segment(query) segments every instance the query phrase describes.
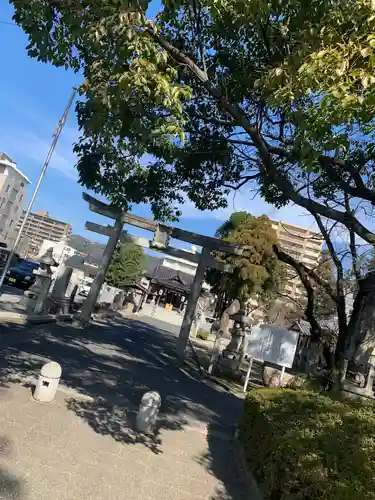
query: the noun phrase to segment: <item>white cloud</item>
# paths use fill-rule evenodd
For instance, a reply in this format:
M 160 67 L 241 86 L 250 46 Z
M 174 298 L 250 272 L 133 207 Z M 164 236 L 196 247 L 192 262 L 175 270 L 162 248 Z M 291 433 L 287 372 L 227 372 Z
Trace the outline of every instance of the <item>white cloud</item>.
M 53 138 L 31 132 L 22 130 L 17 133 L 19 134 L 6 137 L 2 136 L 3 142 L 6 146 L 5 151 L 9 153 L 22 171 L 22 162 L 28 159 L 40 165 L 41 168 L 45 160 Z M 77 173 L 74 167 L 76 163 L 76 158 L 72 150 L 72 145 L 67 143 L 62 134 L 60 139 L 52 156 L 50 164 L 50 168 L 54 169 L 60 172 L 69 179 L 76 182 L 78 178 Z
M 2 150 L 13 158 L 21 170 L 27 169 L 28 160 L 31 160 L 33 168 L 42 167 L 50 147 L 57 124 L 63 110 L 59 111 L 54 110 L 51 116 L 47 114 L 46 109 L 41 111 L 30 102 L 25 100 L 20 96 L 7 95 L 6 99 L 0 95 L 0 102 L 4 111 L 4 119 L 0 124 L 1 146 Z M 73 152 L 73 145 L 79 136 L 75 113 L 71 108 L 68 120 L 64 126 L 51 159 L 50 168 L 55 169 L 72 181 L 76 182 L 78 177 L 74 167 L 77 160 Z

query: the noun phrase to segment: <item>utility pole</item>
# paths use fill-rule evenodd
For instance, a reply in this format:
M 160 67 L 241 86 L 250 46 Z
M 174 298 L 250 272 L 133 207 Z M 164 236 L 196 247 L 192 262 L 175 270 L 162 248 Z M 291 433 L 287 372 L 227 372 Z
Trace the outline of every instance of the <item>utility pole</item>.
M 123 214 L 117 215 L 117 217 L 113 227 L 103 254 L 102 260 L 97 272 L 96 276 L 92 284 L 88 295 L 83 305 L 79 318 L 80 323 L 86 326 L 89 322 L 100 292 L 100 290 L 105 280 L 106 274 L 122 232 L 124 224 L 124 218 Z
M 59 121 L 53 136 L 53 139 L 49 150 L 43 166 L 36 185 L 24 216 L 23 221 L 18 231 L 17 236 L 8 256 L 8 258 L 1 275 L 0 280 L 0 290 L 2 288 L 5 278 L 10 266 L 12 258 L 15 252 L 21 238 L 23 230 L 33 206 L 36 197 L 45 174 L 47 170 L 52 156 L 59 138 L 62 130 L 67 118 L 76 93 L 76 89 L 73 89 L 70 97 L 63 114 Z

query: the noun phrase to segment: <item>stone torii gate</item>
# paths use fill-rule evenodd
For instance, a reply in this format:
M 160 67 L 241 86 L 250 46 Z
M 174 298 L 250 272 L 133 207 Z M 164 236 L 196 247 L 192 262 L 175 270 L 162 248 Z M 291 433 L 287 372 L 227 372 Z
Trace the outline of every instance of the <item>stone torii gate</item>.
M 239 255 L 250 246 L 235 246 L 215 238 L 201 235 L 170 226 L 126 212 L 121 211 L 83 192 L 83 198 L 89 205 L 91 211 L 115 220 L 114 226 L 103 226 L 90 222 L 86 222 L 86 229 L 109 237 L 98 271 L 80 315 L 80 321 L 84 324 L 88 323 L 95 305 L 118 241 L 131 242 L 143 247 L 159 251 L 165 254 L 189 260 L 198 264 L 186 307 L 176 347 L 178 356 L 184 357 L 194 316 L 195 311 L 207 268 L 212 267 L 219 269 L 225 272 L 233 272 L 233 266 L 218 263 L 211 254 L 212 250 Z M 186 251 L 168 246 L 171 237 L 203 248 L 201 254 L 192 254 Z M 154 236 L 152 241 L 129 234 L 123 230 L 124 223 L 153 232 Z

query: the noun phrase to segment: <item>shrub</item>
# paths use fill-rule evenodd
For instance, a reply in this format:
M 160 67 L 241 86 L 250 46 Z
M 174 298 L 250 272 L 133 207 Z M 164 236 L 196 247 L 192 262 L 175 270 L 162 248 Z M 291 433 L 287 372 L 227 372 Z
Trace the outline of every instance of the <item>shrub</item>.
M 198 339 L 207 340 L 209 335 L 209 332 L 205 330 L 201 329 L 199 329 L 196 336 Z
M 285 389 L 262 389 L 248 393 L 245 403 L 244 416 L 239 431 L 239 435 L 249 467 L 258 481 L 264 500 L 334 500 L 375 499 L 375 409 L 373 405 L 361 406 L 354 403 L 339 401 L 318 393 Z

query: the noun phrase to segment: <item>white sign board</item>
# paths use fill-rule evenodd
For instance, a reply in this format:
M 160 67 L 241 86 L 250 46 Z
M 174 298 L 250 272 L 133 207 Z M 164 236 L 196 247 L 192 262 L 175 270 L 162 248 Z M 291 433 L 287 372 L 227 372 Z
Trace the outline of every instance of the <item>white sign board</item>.
M 249 357 L 263 362 L 267 362 L 288 368 L 292 367 L 298 340 L 298 333 L 271 325 L 264 325 L 256 325 L 252 327 L 251 333 L 248 337 L 247 354 Z

